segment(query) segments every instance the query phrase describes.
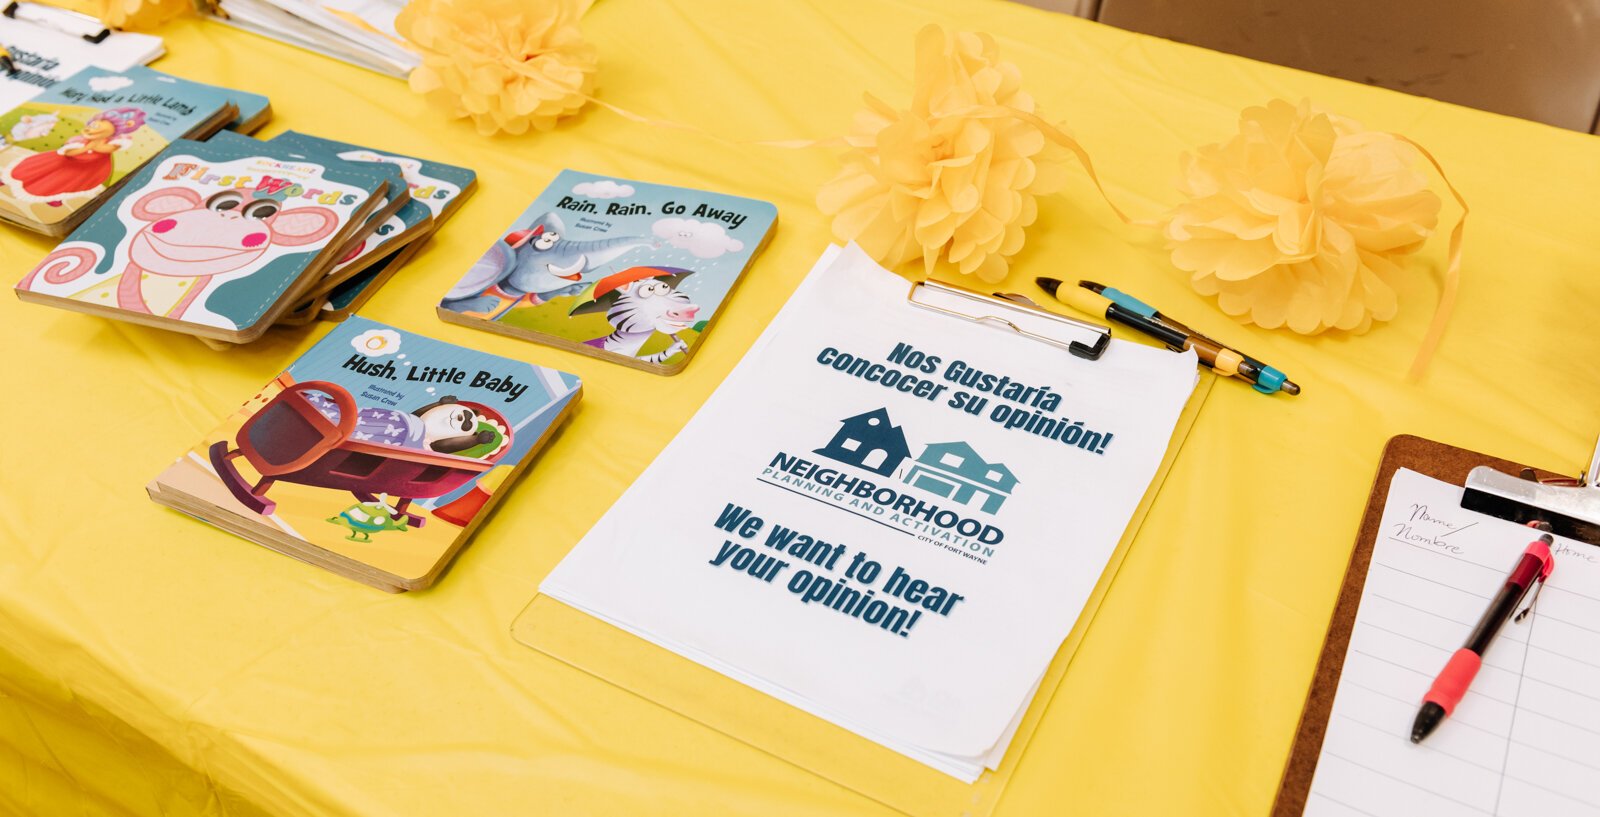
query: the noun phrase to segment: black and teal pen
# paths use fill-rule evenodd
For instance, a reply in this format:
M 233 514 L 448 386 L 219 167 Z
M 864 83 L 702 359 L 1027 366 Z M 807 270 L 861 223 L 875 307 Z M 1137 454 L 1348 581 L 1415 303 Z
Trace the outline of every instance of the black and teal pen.
M 1235 376 L 1247 381 L 1259 392 L 1270 394 L 1280 391 L 1293 395 L 1301 389 L 1277 370 L 1160 315 L 1153 309 L 1114 290 L 1098 291 L 1086 281 L 1081 287 L 1064 287 L 1059 279 L 1037 278 L 1035 283 L 1059 301 L 1078 310 L 1129 326 L 1160 341 L 1176 351 L 1194 349 L 1202 363 L 1223 376 Z M 1109 293 L 1120 295 L 1122 299 L 1111 297 Z
M 1101 295 L 1124 308 L 1145 316 L 1192 337 L 1207 341 L 1218 346 L 1222 344 L 1196 331 L 1125 292 L 1092 281 L 1080 280 L 1078 286 Z M 1242 359 L 1241 376 L 1249 369 L 1252 374 L 1246 376 L 1257 390 L 1269 394 L 1280 391 L 1296 396 L 1300 390 L 1298 385 L 1287 379 L 1283 372 L 1261 361 L 1239 352 Z

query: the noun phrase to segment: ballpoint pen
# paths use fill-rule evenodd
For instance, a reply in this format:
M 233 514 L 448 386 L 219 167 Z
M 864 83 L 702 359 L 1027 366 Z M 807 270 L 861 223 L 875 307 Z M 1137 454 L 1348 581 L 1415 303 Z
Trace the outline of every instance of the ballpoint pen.
M 1553 542 L 1549 523 L 1534 521 L 1528 525 L 1542 532 L 1539 538 L 1530 543 L 1481 617 L 1464 645 L 1451 656 L 1424 696 L 1423 703 L 1414 720 L 1410 737 L 1411 743 L 1419 743 L 1435 730 L 1462 699 L 1482 664 L 1482 657 L 1503 625 L 1510 620 L 1520 621 L 1531 609 L 1531 604 L 1520 613 L 1512 614 L 1530 589 L 1537 585 L 1541 588 L 1553 571 L 1554 559 L 1550 547 Z
M 1077 310 L 1120 323 L 1152 337 L 1176 351 L 1194 349 L 1202 363 L 1222 375 L 1238 377 L 1252 384 L 1257 390 L 1268 394 L 1280 391 L 1293 395 L 1300 393 L 1300 387 L 1288 379 L 1279 371 L 1169 319 L 1158 318 L 1154 309 L 1137 309 L 1112 299 L 1089 287 L 1064 286 L 1060 279 L 1036 278 L 1036 283 L 1062 303 Z
M 1209 341 L 1218 346 L 1224 345 L 1196 331 L 1127 293 L 1092 281 L 1080 280 L 1078 286 L 1102 295 L 1123 307 L 1152 318 L 1159 322 L 1195 337 Z M 1257 359 L 1241 353 L 1245 363 L 1261 372 L 1254 384 L 1258 390 L 1268 394 L 1278 389 L 1292 395 L 1299 393 L 1299 387 L 1284 376 L 1282 372 Z

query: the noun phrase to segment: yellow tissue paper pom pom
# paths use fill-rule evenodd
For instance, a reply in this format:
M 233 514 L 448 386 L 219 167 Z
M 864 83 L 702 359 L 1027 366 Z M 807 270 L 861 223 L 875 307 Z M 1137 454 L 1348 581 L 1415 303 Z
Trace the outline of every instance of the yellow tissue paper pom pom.
M 100 0 L 97 16 L 104 25 L 111 28 L 133 30 L 150 29 L 181 15 L 193 7 L 192 0 Z
M 1366 331 L 1374 320 L 1389 321 L 1398 310 L 1395 282 L 1402 273 L 1400 262 L 1421 247 L 1437 226 L 1441 202 L 1416 167 L 1422 157 L 1411 143 L 1388 133 L 1369 131 L 1353 120 L 1314 111 L 1309 104 L 1278 100 L 1242 111 L 1238 134 L 1226 143 L 1208 145 L 1182 157 L 1180 189 L 1189 200 L 1172 211 L 1164 227 L 1174 265 L 1192 274 L 1192 286 L 1203 295 L 1215 295 L 1223 312 L 1270 329 L 1285 326 L 1301 334 L 1314 334 L 1329 329 Z
M 558 119 L 576 113 L 589 98 L 597 65 L 596 50 L 583 37 L 577 23 L 591 3 L 587 0 L 412 0 L 395 19 L 396 30 L 422 55 L 422 63 L 410 74 L 410 87 L 456 118 L 471 118 L 480 134 L 487 135 L 502 131 L 513 134 L 552 129 Z
M 1006 277 L 1010 258 L 1024 246 L 1024 229 L 1036 219 L 1035 197 L 1059 190 L 1066 179 L 1059 150 L 1037 125 L 1009 112 L 1035 115 L 1035 102 L 1021 87 L 1021 73 L 1013 63 L 1001 61 L 995 41 L 986 34 L 947 31 L 930 24 L 917 34 L 913 100 L 908 110 L 898 111 L 868 94 L 865 108 L 856 115 L 843 170 L 819 190 L 816 202 L 823 213 L 833 217 L 833 232 L 842 241 L 856 241 L 870 256 L 893 268 L 920 256 L 929 272 L 941 257 L 957 265 L 960 272 L 994 282 Z

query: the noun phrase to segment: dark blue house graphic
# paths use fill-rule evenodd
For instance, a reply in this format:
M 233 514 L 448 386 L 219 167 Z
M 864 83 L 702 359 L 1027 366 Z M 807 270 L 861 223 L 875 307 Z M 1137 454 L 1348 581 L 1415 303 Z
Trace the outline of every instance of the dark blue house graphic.
M 881 408 L 843 419 L 840 429 L 825 447 L 816 449 L 814 453 L 886 476 L 891 476 L 895 470 L 910 453 L 905 437 L 900 427 L 893 425 L 885 409 Z
M 981 495 L 982 499 L 981 511 L 991 514 L 996 513 L 1019 481 L 1005 465 L 987 462 L 967 443 L 958 441 L 929 444 L 905 477 L 904 482 L 918 488 L 969 506 Z

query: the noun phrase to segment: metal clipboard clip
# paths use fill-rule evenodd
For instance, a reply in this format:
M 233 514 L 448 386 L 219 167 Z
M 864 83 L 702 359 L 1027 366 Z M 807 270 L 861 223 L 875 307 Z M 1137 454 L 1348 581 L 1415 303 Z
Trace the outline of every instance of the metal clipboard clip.
M 1012 332 L 1067 351 L 1076 356 L 1090 360 L 1098 360 L 1109 345 L 1110 331 L 1108 327 L 1076 320 L 1047 311 L 1030 302 L 1020 303 L 931 280 L 913 284 L 907 296 L 907 302 L 915 307 Z
M 100 44 L 113 32 L 94 17 L 74 11 L 32 3 L 23 3 L 12 0 L 0 11 L 5 17 L 58 31 L 84 40 L 92 44 Z
M 1507 474 L 1488 466 L 1479 466 L 1472 469 L 1468 476 L 1462 501 L 1462 508 L 1522 524 L 1546 521 L 1554 534 L 1600 547 L 1600 441 L 1597 445 L 1588 470 L 1576 480 L 1564 478 L 1539 478 L 1529 469 L 1518 475 Z

